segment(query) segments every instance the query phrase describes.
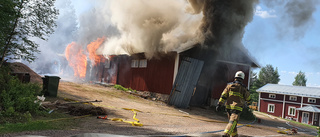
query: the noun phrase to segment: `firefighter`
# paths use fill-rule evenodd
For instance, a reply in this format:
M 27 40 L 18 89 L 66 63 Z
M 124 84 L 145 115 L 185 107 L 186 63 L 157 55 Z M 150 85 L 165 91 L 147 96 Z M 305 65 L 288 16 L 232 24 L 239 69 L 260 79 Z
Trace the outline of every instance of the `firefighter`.
M 217 111 L 221 111 L 223 105 L 225 104 L 227 111 L 229 122 L 226 127 L 223 136 L 227 136 L 225 137 L 232 136 L 236 137 L 238 136 L 237 131 L 237 123 L 239 119 L 240 114 L 245 106 L 251 101 L 250 98 L 250 94 L 247 89 L 243 82 L 245 75 L 242 71 L 238 71 L 235 75 L 235 80 L 227 85 L 220 97 L 218 104 L 216 108 Z

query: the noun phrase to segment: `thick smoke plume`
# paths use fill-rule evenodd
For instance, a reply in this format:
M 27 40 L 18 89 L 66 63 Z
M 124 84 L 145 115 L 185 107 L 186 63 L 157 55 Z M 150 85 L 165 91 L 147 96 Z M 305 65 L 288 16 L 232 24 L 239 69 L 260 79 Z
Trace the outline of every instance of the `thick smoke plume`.
M 48 45 L 52 50 L 54 55 L 63 55 L 63 51 L 70 43 L 74 42 L 82 46 L 82 50 L 86 50 L 86 46 L 99 38 L 107 38 L 96 52 L 102 55 L 121 54 L 126 54 L 145 53 L 146 57 L 149 59 L 171 51 L 183 52 L 194 47 L 201 47 L 201 52 L 196 53 L 204 58 L 208 58 L 207 54 L 211 54 L 215 57 L 208 56 L 213 59 L 218 55 L 228 55 L 223 58 L 233 58 L 238 57 L 236 53 L 229 54 L 234 51 L 229 49 L 235 46 L 242 50 L 243 49 L 242 40 L 245 26 L 252 20 L 254 6 L 257 1 L 253 0 L 179 0 L 136 0 L 132 1 L 124 0 L 112 0 L 108 1 L 102 0 L 97 0 L 91 3 L 91 8 L 82 13 L 76 18 L 75 12 L 69 0 L 63 5 L 65 1 L 57 0 L 57 5 L 61 12 L 57 21 L 58 25 L 56 32 L 49 40 L 49 42 L 41 45 Z M 49 48 L 43 48 L 42 55 Z M 43 55 L 41 61 L 46 57 Z M 62 63 L 58 63 L 60 68 Z
M 169 0 L 137 0 L 133 1 L 121 0 L 112 0 L 110 7 L 112 24 L 115 24 L 121 35 L 109 38 L 102 49 L 101 53 L 106 54 L 131 54 L 144 52 L 147 58 L 157 57 L 158 53 L 165 53 L 171 51 L 180 51 L 191 47 L 195 44 L 203 41 L 202 35 L 197 31 L 201 23 L 201 14 L 196 15 L 190 14 L 186 8 L 188 3 L 180 0 L 175 1 Z
M 227 52 L 234 51 L 230 50 L 233 45 L 243 50 L 242 40 L 245 26 L 253 19 L 254 8 L 253 8 L 258 1 L 256 0 L 236 1 L 232 0 L 208 0 L 204 2 L 203 11 L 204 16 L 202 22 L 201 30 L 205 37 L 204 45 L 209 47 L 211 49 L 215 50 L 219 50 L 220 55 L 232 55 Z M 234 54 L 236 53 L 231 53 Z
M 264 3 L 270 8 L 275 9 L 277 15 L 279 20 L 276 25 L 278 32 L 278 36 L 279 38 L 283 38 L 287 36 L 288 35 L 292 36 L 294 40 L 298 40 L 301 38 L 303 38 L 307 30 L 313 25 L 314 21 L 313 14 L 316 10 L 316 6 L 319 4 L 319 0 L 283 0 L 279 1 L 271 0 L 263 0 Z
M 155 57 L 160 53 L 165 53 L 171 51 L 176 51 L 180 52 L 187 49 L 191 48 L 196 45 L 203 45 L 203 47 L 218 50 L 224 51 L 231 46 L 239 45 L 238 47 L 243 47 L 242 40 L 245 26 L 252 20 L 254 5 L 258 1 L 254 0 L 239 1 L 223 0 L 194 0 L 182 1 L 160 0 L 162 1 L 148 0 L 128 1 L 122 0 L 112 0 L 110 6 L 111 22 L 116 26 L 120 33 L 120 35 L 109 38 L 100 52 L 102 54 L 131 54 L 144 52 L 147 58 Z

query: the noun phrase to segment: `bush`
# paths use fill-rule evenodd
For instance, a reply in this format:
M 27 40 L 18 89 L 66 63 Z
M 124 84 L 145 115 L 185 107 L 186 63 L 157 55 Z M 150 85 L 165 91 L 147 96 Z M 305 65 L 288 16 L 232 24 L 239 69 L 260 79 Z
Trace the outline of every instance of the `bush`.
M 253 110 L 248 108 L 247 106 L 246 109 L 245 107 L 240 115 L 240 118 L 246 120 L 255 120 L 256 118 L 257 117 L 253 114 Z
M 11 76 L 9 72 L 11 71 L 7 68 L 3 67 L 0 70 L 0 120 L 1 118 L 0 123 L 7 122 L 8 122 L 7 117 L 13 118 L 17 120 L 18 121 L 22 121 L 29 120 L 32 118 L 32 114 L 37 114 L 39 111 L 39 104 L 33 101 L 37 100 L 37 95 L 41 94 L 41 89 L 40 85 L 36 84 L 28 83 L 29 84 L 22 83 L 15 77 Z
M 130 90 L 129 89 L 124 87 L 120 85 L 116 85 L 113 87 L 119 90 L 126 91 Z

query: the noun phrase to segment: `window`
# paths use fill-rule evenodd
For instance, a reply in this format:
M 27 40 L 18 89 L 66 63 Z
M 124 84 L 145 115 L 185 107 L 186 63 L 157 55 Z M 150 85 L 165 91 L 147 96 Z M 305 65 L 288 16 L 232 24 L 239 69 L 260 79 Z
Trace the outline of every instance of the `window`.
M 291 96 L 290 95 L 289 100 L 293 101 L 297 101 L 297 97 L 295 96 Z
M 318 121 L 318 113 L 315 113 L 314 116 L 314 121 Z
M 293 116 L 295 116 L 296 110 L 296 108 L 294 107 L 289 106 L 288 111 L 288 115 Z
M 316 103 L 316 99 L 312 98 L 308 98 L 308 103 Z
M 142 68 L 146 68 L 147 66 L 147 60 L 145 58 L 144 60 L 140 60 L 139 63 L 139 67 Z
M 139 64 L 139 60 L 132 60 L 131 65 L 132 68 L 138 68 Z
M 266 112 L 274 113 L 275 107 L 275 105 L 273 104 L 268 104 L 268 111 Z
M 274 94 L 269 94 L 269 98 L 276 98 L 276 95 Z

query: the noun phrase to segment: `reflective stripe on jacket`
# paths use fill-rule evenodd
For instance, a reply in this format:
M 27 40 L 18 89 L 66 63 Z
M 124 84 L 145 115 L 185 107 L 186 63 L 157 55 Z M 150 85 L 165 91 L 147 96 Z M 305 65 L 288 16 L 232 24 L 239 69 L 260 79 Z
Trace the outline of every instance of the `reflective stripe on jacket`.
M 242 111 L 244 106 L 247 100 L 247 102 L 249 102 L 251 101 L 250 97 L 250 93 L 248 92 L 246 88 L 242 83 L 238 81 L 235 81 L 230 84 L 228 84 L 221 95 L 220 99 L 219 100 L 219 104 L 221 105 L 225 103 L 226 101 L 226 108 L 229 109 L 235 110 Z

